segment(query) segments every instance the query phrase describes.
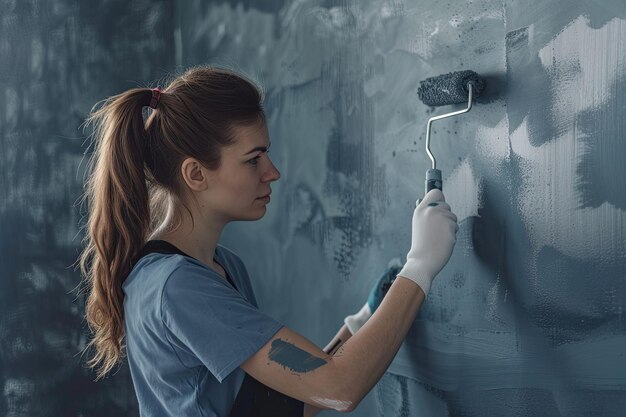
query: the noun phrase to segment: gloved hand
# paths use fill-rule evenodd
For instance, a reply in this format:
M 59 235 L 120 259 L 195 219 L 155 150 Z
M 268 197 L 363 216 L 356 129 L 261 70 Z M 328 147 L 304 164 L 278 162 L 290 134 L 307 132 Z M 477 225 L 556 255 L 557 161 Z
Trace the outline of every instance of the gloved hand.
M 382 300 L 401 269 L 403 265 L 399 258 L 393 258 L 389 263 L 387 268 L 379 278 L 370 291 L 367 302 L 363 306 L 360 311 L 352 315 L 347 316 L 344 320 L 346 326 L 353 336 L 371 316 L 382 302 Z
M 451 212 L 450 206 L 445 202 L 445 197 L 440 189 L 432 189 L 424 197 L 422 201 L 417 201 L 412 220 L 412 244 L 407 256 L 407 261 L 398 275 L 411 280 L 419 285 L 427 297 L 433 279 L 443 268 L 450 258 L 456 241 L 456 232 L 458 231 L 457 216 Z
M 387 269 L 381 276 L 370 292 L 368 300 L 358 313 L 347 316 L 343 321 L 353 336 L 365 323 L 378 307 L 396 277 L 401 276 L 416 282 L 427 296 L 433 279 L 443 268 L 450 258 L 456 239 L 456 232 L 458 231 L 457 218 L 451 211 L 441 190 L 433 189 L 427 193 L 423 200 L 418 200 L 413 214 L 412 225 L 412 245 L 407 257 L 407 262 L 402 266 L 400 259 L 395 258 L 390 261 Z

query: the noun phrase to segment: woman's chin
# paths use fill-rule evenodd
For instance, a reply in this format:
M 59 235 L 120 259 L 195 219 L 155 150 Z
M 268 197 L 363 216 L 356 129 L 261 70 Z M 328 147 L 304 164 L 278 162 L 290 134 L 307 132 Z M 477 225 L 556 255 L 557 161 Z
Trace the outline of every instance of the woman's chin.
M 238 220 L 245 221 L 252 221 L 261 219 L 265 214 L 267 210 L 267 209 L 266 205 L 262 205 L 262 207 L 255 207 L 255 209 L 250 211 L 250 212 L 245 215 L 240 217 Z

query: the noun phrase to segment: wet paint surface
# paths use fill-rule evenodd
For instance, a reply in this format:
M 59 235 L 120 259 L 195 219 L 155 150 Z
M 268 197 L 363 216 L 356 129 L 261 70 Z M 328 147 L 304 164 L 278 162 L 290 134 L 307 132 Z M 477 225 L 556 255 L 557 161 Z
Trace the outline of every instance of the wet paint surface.
M 310 353 L 299 348 L 295 345 L 280 339 L 278 339 L 273 341 L 268 355 L 269 359 L 295 372 L 304 373 L 312 371 L 328 363 L 323 359 L 311 355 Z
M 231 228 L 227 241 L 247 254 L 263 306 L 321 346 L 330 340 L 344 316 L 356 312 L 390 257 L 404 257 L 410 245 L 410 218 L 415 199 L 422 196 L 424 174 L 429 165 L 423 142 L 427 117 L 463 107 L 427 108 L 415 96 L 419 80 L 456 70 L 472 69 L 486 77 L 486 92 L 468 114 L 433 123 L 432 148 L 443 174 L 443 192 L 459 221 L 456 247 L 448 264 L 434 281 L 428 298 L 388 372 L 396 379 L 384 378 L 378 386 L 387 393 L 357 408 L 356 413 L 390 415 L 592 415 L 611 416 L 626 406 L 626 325 L 624 321 L 626 274 L 624 210 L 625 186 L 624 93 L 624 7 L 619 3 L 512 1 L 498 2 L 394 4 L 370 1 L 342 6 L 294 5 L 282 11 L 282 32 L 266 50 L 272 58 L 256 58 L 249 68 L 261 66 L 270 87 L 268 110 L 274 114 L 269 131 L 280 149 L 273 157 L 284 177 L 274 186 L 276 198 L 261 222 Z

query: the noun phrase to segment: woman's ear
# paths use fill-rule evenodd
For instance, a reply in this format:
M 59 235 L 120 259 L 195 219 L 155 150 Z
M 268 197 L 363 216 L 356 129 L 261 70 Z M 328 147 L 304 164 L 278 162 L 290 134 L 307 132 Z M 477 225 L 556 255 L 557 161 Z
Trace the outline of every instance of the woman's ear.
M 181 174 L 185 182 L 190 190 L 198 192 L 206 190 L 215 180 L 216 175 L 216 171 L 211 171 L 205 168 L 197 159 L 189 157 L 190 158 L 185 159 L 181 165 Z

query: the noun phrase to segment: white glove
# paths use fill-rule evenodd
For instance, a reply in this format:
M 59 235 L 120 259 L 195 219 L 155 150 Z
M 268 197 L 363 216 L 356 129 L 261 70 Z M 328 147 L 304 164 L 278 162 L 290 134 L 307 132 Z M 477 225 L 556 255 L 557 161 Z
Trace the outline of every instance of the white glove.
M 441 190 L 433 189 L 427 193 L 422 201 L 417 201 L 412 220 L 412 244 L 407 256 L 407 261 L 398 275 L 411 280 L 420 286 L 427 297 L 433 279 L 443 268 L 450 258 L 456 241 L 456 232 L 458 231 L 457 216 L 451 212 L 450 206 L 445 202 L 445 198 Z

